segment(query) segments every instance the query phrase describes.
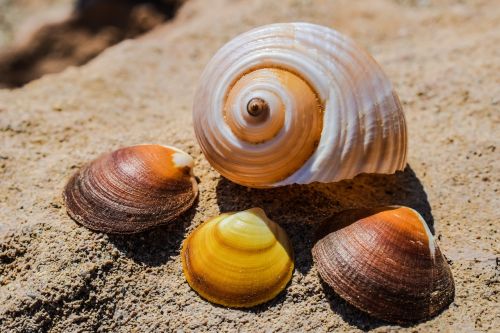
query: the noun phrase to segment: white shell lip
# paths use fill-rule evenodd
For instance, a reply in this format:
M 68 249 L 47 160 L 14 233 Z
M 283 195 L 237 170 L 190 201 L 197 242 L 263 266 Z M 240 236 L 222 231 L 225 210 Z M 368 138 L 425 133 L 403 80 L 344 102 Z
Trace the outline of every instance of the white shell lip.
M 415 210 L 411 208 L 410 208 L 413 212 L 418 218 L 422 225 L 426 233 L 426 235 L 428 239 L 428 245 L 430 254 L 433 259 L 435 258 L 436 246 L 435 239 L 429 228 L 429 227 L 426 222 L 423 218 L 420 213 L 419 213 Z
M 194 165 L 194 159 L 187 153 L 178 148 L 172 146 L 162 145 L 162 146 L 172 150 L 176 152 L 172 155 L 172 159 L 175 166 L 176 167 L 180 169 L 185 168 L 185 167 L 189 168 L 189 172 L 190 176 L 194 177 L 194 171 L 193 173 Z
M 180 168 L 187 167 L 191 169 L 193 168 L 194 162 L 192 158 L 188 155 L 184 153 L 178 152 L 177 152 L 173 154 L 173 160 L 176 167 Z
M 410 207 L 405 207 L 407 208 L 412 211 L 412 212 L 418 219 L 421 223 L 425 231 L 428 241 L 428 246 L 430 255 L 433 259 L 435 258 L 436 246 L 435 239 L 427 223 L 419 212 L 414 209 Z M 398 208 L 404 207 L 406 206 L 394 205 L 391 205 L 386 207 L 397 209 Z
M 168 149 L 173 150 L 175 153 L 171 156 L 173 156 L 173 162 L 176 168 L 183 168 L 187 167 L 192 170 L 194 167 L 194 160 L 189 154 L 178 148 L 172 146 L 159 144 L 146 143 L 142 143 L 135 146 L 156 145 L 161 146 Z
M 390 174 L 405 168 L 407 153 L 407 127 L 401 105 L 391 83 L 375 60 L 362 48 L 357 45 L 349 38 L 330 28 L 310 23 L 299 22 L 295 23 L 276 23 L 255 28 L 232 39 L 217 52 L 204 70 L 195 97 L 193 109 L 193 120 L 196 136 L 202 150 L 208 160 L 222 175 L 242 185 L 254 187 L 271 187 L 295 184 L 307 184 L 315 182 L 327 183 L 353 178 L 360 173 L 377 173 Z M 287 178 L 262 186 L 231 179 L 223 168 L 231 163 L 233 167 L 245 163 L 233 160 L 231 154 L 222 154 L 220 147 L 231 146 L 254 150 L 258 149 L 235 137 L 225 122 L 221 112 L 224 99 L 232 83 L 240 76 L 250 70 L 268 68 L 288 69 L 299 74 L 314 88 L 319 98 L 324 104 L 323 131 L 316 150 L 300 168 L 291 172 Z M 277 134 L 276 141 L 285 136 Z M 245 162 L 251 161 L 252 153 Z M 282 130 L 293 130 L 285 126 Z M 274 143 L 265 143 L 269 146 Z

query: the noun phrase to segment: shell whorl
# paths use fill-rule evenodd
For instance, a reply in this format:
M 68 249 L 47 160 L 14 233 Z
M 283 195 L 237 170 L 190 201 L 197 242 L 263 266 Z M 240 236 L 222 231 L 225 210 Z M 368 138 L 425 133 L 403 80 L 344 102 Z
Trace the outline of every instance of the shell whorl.
M 230 180 L 243 185 L 255 187 L 267 187 L 316 182 L 332 182 L 351 178 L 361 173 L 392 173 L 405 167 L 407 146 L 406 127 L 403 111 L 390 82 L 372 57 L 348 38 L 329 28 L 306 23 L 285 23 L 268 25 L 254 29 L 235 38 L 222 47 L 209 62 L 202 76 L 195 98 L 193 115 L 196 136 L 203 152 L 213 167 Z M 253 109 L 264 108 L 256 117 L 249 108 L 254 100 L 264 100 Z

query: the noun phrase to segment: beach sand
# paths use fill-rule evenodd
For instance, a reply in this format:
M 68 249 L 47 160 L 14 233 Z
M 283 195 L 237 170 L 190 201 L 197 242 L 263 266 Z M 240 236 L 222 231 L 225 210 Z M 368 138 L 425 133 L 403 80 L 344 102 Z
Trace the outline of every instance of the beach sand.
M 499 126 L 500 114 L 500 7 L 496 1 L 314 1 L 300 0 L 268 1 L 190 0 L 181 8 L 174 19 L 139 38 L 115 44 L 86 65 L 43 77 L 16 90 L 0 90 L 0 332 L 65 332 L 88 331 L 140 332 L 165 331 L 259 332 L 268 331 L 293 332 L 359 331 L 455 332 L 498 331 L 500 325 L 499 286 L 500 274 Z M 409 133 L 409 159 L 407 169 L 394 175 L 364 175 L 334 184 L 318 184 L 263 190 L 247 189 L 223 178 L 207 163 L 195 140 L 191 115 L 194 93 L 202 70 L 216 50 L 233 37 L 253 27 L 271 22 L 307 21 L 332 27 L 353 38 L 373 55 L 393 82 L 406 114 Z M 421 212 L 436 235 L 437 242 L 450 263 L 456 286 L 455 301 L 432 320 L 403 327 L 373 319 L 347 304 L 321 282 L 311 258 L 314 227 L 326 217 L 344 209 L 388 204 L 406 204 Z M 177 146 L 193 155 L 201 194 L 193 208 L 172 224 L 137 235 L 117 236 L 92 232 L 74 222 L 67 215 L 60 193 L 75 170 L 104 152 L 139 143 L 157 143 Z M 248 310 L 234 310 L 214 305 L 197 296 L 183 278 L 179 251 L 184 237 L 203 221 L 222 212 L 244 209 L 259 205 L 288 232 L 294 247 L 297 265 L 290 285 L 275 300 Z

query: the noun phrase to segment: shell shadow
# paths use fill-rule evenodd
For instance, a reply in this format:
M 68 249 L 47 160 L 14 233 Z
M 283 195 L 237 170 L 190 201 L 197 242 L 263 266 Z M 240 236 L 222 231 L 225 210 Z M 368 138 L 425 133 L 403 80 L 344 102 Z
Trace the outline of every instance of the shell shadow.
M 264 312 L 273 307 L 284 302 L 286 300 L 286 296 L 288 292 L 288 288 L 292 280 L 290 280 L 285 288 L 276 296 L 272 299 L 263 303 L 247 308 L 241 307 L 240 308 L 230 307 L 231 311 L 238 311 L 247 313 L 251 313 L 258 314 Z M 212 306 L 223 309 L 228 309 L 228 307 L 210 301 L 205 299 L 194 290 L 191 290 L 194 292 L 201 298 L 206 302 L 210 303 Z
M 332 311 L 340 315 L 344 321 L 351 325 L 356 327 L 361 330 L 366 332 L 382 326 L 392 325 L 391 323 L 375 318 L 353 306 L 343 299 L 328 285 L 318 275 L 318 279 L 320 279 L 321 285 L 326 298 Z M 409 327 L 412 325 L 403 325 L 403 327 Z M 397 325 L 401 327 L 401 324 Z
M 356 327 L 361 330 L 367 332 L 382 326 L 394 326 L 406 328 L 414 327 L 415 326 L 438 316 L 444 311 L 449 308 L 451 304 L 445 307 L 436 315 L 430 318 L 412 322 L 404 323 L 396 323 L 376 318 L 360 310 L 343 299 L 325 282 L 321 278 L 318 273 L 318 279 L 320 279 L 322 289 L 329 303 L 331 309 L 342 317 L 344 321 L 345 321 L 351 325 Z
M 288 291 L 288 288 L 291 283 L 292 280 L 290 280 L 284 290 L 280 292 L 277 296 L 270 300 L 264 303 L 248 308 L 241 308 L 236 310 L 240 311 L 250 313 L 258 314 L 264 312 L 273 307 L 284 302 L 286 299 Z
M 196 209 L 199 199 L 197 197 L 191 208 L 183 214 L 177 219 L 166 225 L 151 229 L 140 233 L 124 235 L 112 234 L 108 235 L 109 242 L 113 244 L 123 255 L 128 257 L 138 263 L 153 267 L 162 265 L 179 254 L 180 248 L 187 228 L 191 223 L 196 213 Z
M 434 235 L 434 221 L 424 188 L 413 170 L 409 165 L 404 170 L 391 175 L 363 174 L 352 179 L 334 183 L 317 183 L 306 185 L 294 185 L 276 188 L 264 189 L 257 189 L 249 188 L 233 183 L 221 176 L 216 188 L 217 203 L 221 212 L 238 211 L 254 207 L 261 207 L 271 219 L 280 224 L 287 232 L 293 244 L 295 255 L 295 268 L 304 274 L 308 272 L 312 266 L 312 259 L 311 250 L 314 243 L 315 230 L 324 219 L 334 214 L 347 209 L 373 207 L 389 205 L 405 205 L 418 211 L 425 219 Z

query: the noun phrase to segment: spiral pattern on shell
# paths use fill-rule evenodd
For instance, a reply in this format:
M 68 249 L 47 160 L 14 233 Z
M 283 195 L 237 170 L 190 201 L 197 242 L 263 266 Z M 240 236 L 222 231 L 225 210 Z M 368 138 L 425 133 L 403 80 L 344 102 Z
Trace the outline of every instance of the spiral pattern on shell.
M 407 142 L 405 121 L 399 100 L 386 76 L 371 56 L 348 38 L 329 28 L 306 23 L 288 23 L 263 26 L 236 37 L 220 49 L 205 68 L 195 98 L 193 115 L 196 135 L 203 152 L 213 167 L 230 180 L 243 185 L 255 187 L 281 186 L 295 183 L 330 182 L 351 178 L 361 173 L 391 173 L 403 169 L 406 163 Z

